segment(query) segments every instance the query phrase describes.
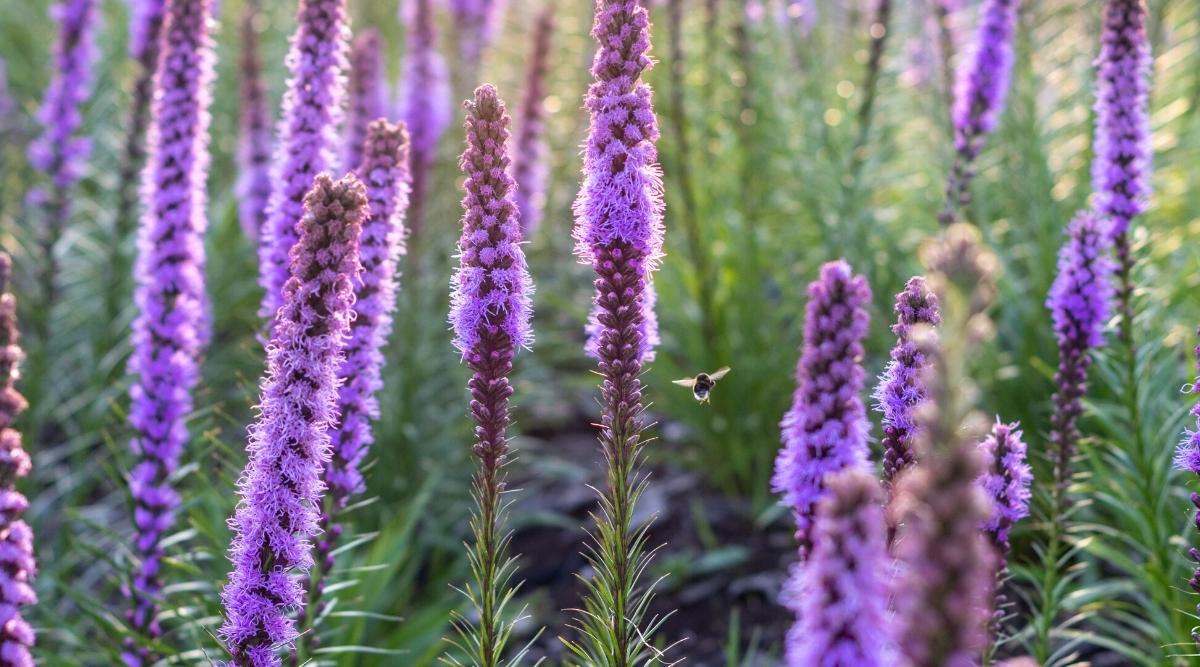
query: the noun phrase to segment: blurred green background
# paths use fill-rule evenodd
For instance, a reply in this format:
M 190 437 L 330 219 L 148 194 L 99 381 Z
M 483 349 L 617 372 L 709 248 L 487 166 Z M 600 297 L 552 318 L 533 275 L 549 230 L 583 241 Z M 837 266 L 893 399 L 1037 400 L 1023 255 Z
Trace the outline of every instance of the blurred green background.
M 663 343 L 646 379 L 657 439 L 648 450 L 654 482 L 643 509 L 658 516 L 659 613 L 677 608 L 660 641 L 695 665 L 773 665 L 789 614 L 773 600 L 790 560 L 790 530 L 766 483 L 778 445 L 778 421 L 790 401 L 807 284 L 823 261 L 843 256 L 870 280 L 875 295 L 866 365 L 872 378 L 888 358 L 891 298 L 919 268 L 915 248 L 935 231 L 951 151 L 944 58 L 937 50 L 931 0 L 895 4 L 878 78 L 871 86 L 866 67 L 873 2 L 820 0 L 811 30 L 785 16 L 782 0 L 680 0 L 681 22 L 669 21 L 667 2 L 653 3 L 656 106 L 667 201 L 667 257 L 656 279 Z M 1154 194 L 1148 214 L 1135 223 L 1139 353 L 1131 376 L 1121 349 L 1100 353 L 1074 485 L 1072 576 L 1057 593 L 1053 664 L 1168 664 L 1188 660 L 1189 610 L 1186 487 L 1168 468 L 1188 407 L 1179 389 L 1193 374 L 1189 351 L 1200 312 L 1200 41 L 1200 5 L 1192 0 L 1152 0 Z M 20 382 L 32 405 L 24 423 L 36 470 L 26 482 L 39 559 L 38 652 L 43 665 L 115 665 L 123 635 L 121 588 L 130 566 L 126 397 L 132 239 L 114 237 L 115 188 L 134 66 L 126 55 L 127 5 L 104 0 L 95 90 L 85 108 L 85 128 L 95 143 L 68 232 L 58 247 L 64 301 L 50 314 L 19 293 L 23 318 L 50 317 L 52 338 L 23 342 L 47 370 Z M 444 320 L 458 228 L 460 124 L 444 136 L 433 177 L 419 272 L 405 271 L 365 500 L 347 517 L 352 526 L 331 591 L 338 601 L 320 624 L 319 664 L 430 665 L 444 651 L 450 610 L 460 607 L 470 472 L 466 377 Z M 576 605 L 586 515 L 601 468 L 590 424 L 597 416 L 595 377 L 582 349 L 592 276 L 572 255 L 571 217 L 587 120 L 580 103 L 589 79 L 591 2 L 509 0 L 498 38 L 485 54 L 479 81 L 494 82 L 514 110 L 523 91 L 533 17 L 544 1 L 557 4 L 557 23 L 546 107 L 550 166 L 545 220 L 526 246 L 534 279 L 537 345 L 517 358 L 514 527 L 529 618 L 519 626 L 538 654 L 557 665 L 566 609 Z M 1065 223 L 1090 197 L 1092 75 L 1102 3 L 1086 0 L 1042 0 L 1022 8 L 1009 106 L 982 156 L 968 215 L 1003 261 L 995 338 L 974 364 L 981 409 L 1023 423 L 1041 480 L 1056 352 L 1044 303 Z M 170 664 L 203 664 L 221 655 L 215 638 L 229 517 L 262 367 L 254 251 L 238 227 L 234 196 L 240 1 L 220 0 L 210 180 L 209 288 L 216 320 L 180 483 L 187 506 L 171 543 L 165 647 L 178 652 Z M 23 157 L 48 72 L 53 32 L 45 1 L 0 0 L 0 50 L 19 109 L 0 149 L 0 234 L 18 263 L 18 288 L 29 283 L 38 261 L 23 198 L 35 177 Z M 1038 549 L 1044 516 L 1035 515 L 1016 536 L 1015 617 L 1005 654 L 1019 652 L 1035 635 L 1043 575 Z M 273 106 L 281 96 L 294 2 L 268 2 L 261 47 Z M 392 1 L 349 0 L 354 26 L 373 25 L 384 35 L 391 82 L 400 72 L 405 34 Z M 734 367 L 704 406 L 669 381 L 724 365 Z M 971 40 L 977 3 L 967 1 L 952 19 L 956 64 Z M 445 11 L 439 11 L 441 46 L 456 73 L 456 35 Z M 103 316 L 106 297 L 127 304 L 115 321 Z M 454 96 L 462 100 L 477 82 L 455 77 Z M 859 113 L 866 96 L 875 95 L 872 114 Z

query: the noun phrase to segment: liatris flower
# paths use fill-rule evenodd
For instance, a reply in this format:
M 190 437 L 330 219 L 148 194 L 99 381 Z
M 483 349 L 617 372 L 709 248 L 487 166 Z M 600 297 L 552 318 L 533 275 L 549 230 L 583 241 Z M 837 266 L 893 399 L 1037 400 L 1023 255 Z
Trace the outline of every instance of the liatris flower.
M 1007 602 L 1001 591 L 1008 574 L 1007 560 L 1010 549 L 1009 533 L 1015 523 L 1028 515 L 1031 496 L 1032 471 L 1026 460 L 1026 447 L 1017 423 L 1005 424 L 997 419 L 989 435 L 981 441 L 979 447 L 988 468 L 976 481 L 992 501 L 993 513 L 981 524 L 981 528 L 989 537 L 995 550 L 997 558 L 996 589 L 991 630 L 993 638 L 999 633 Z
M 651 66 L 649 20 L 646 8 L 637 0 L 601 0 L 596 3 L 592 35 L 599 45 L 591 70 L 594 78 L 584 102 L 592 119 L 584 152 L 584 179 L 575 203 L 577 255 L 591 264 L 596 275 L 594 311 L 599 328 L 596 345 L 602 382 L 601 444 L 608 466 L 608 483 L 601 500 L 603 510 L 596 516 L 598 543 L 592 549 L 596 577 L 590 581 L 584 609 L 577 618 L 587 645 L 569 643 L 572 652 L 587 662 L 637 663 L 648 647 L 641 623 L 649 593 L 640 589 L 638 578 L 646 563 L 641 529 L 634 525 L 634 509 L 641 487 L 638 457 L 644 423 L 640 376 L 643 368 L 648 292 L 651 273 L 660 259 L 663 237 L 662 184 L 655 143 L 659 137 L 649 87 L 640 77 Z
M 139 232 L 134 298 L 139 310 L 133 324 L 133 350 L 128 369 L 136 378 L 132 386 L 129 419 L 134 435 L 131 445 L 138 461 L 129 476 L 137 530 L 135 551 L 141 561 L 131 591 L 133 607 L 127 616 L 132 627 L 152 639 L 160 634 L 155 614 L 161 590 L 162 538 L 172 526 L 179 499 L 168 479 L 176 469 L 188 437 L 185 421 L 193 406 L 191 390 L 198 378 L 205 326 L 204 234 L 207 227 L 206 186 L 209 165 L 208 132 L 215 51 L 209 33 L 211 0 L 169 0 L 164 27 L 164 46 L 148 140 L 150 155 L 144 175 L 144 216 Z M 135 651 L 125 662 L 136 665 L 149 661 L 149 653 Z
M 244 6 L 241 21 L 240 101 L 240 132 L 238 144 L 238 174 L 237 191 L 239 203 L 239 221 L 248 239 L 258 241 L 266 221 L 267 206 L 272 192 L 271 174 L 272 140 L 270 127 L 271 116 L 262 75 L 262 66 L 259 54 L 259 36 L 257 26 L 261 11 L 258 0 L 252 0 Z
M 450 0 L 449 5 L 458 30 L 461 55 L 468 71 L 473 72 L 477 69 L 483 50 L 493 41 L 496 22 L 504 4 L 503 0 Z
M 848 469 L 829 476 L 826 481 L 827 494 L 817 505 L 813 530 L 814 546 L 808 562 L 792 569 L 793 589 L 789 602 L 799 619 L 788 633 L 786 644 L 786 664 L 792 667 L 822 667 L 829 666 L 880 667 L 891 663 L 887 654 L 891 640 L 887 605 L 889 597 L 886 583 L 888 555 L 884 542 L 882 501 L 879 486 L 873 475 L 862 469 Z
M 904 290 L 897 295 L 894 310 L 897 320 L 891 329 L 898 339 L 891 352 L 891 358 L 874 393 L 878 411 L 882 413 L 883 436 L 883 475 L 885 483 L 892 484 L 900 473 L 916 462 L 912 442 L 916 426 L 913 416 L 914 409 L 926 396 L 921 380 L 925 359 L 911 339 L 912 328 L 919 325 L 937 326 L 940 322 L 937 298 L 929 289 L 924 277 L 913 277 L 907 283 Z
M 1191 414 L 1196 420 L 1196 430 L 1184 430 L 1184 436 L 1177 449 L 1174 461 L 1175 468 L 1200 476 L 1200 401 L 1192 407 Z M 1193 591 L 1200 593 L 1200 549 L 1194 546 L 1188 549 L 1188 556 L 1196 565 L 1189 584 Z M 1200 344 L 1195 349 L 1197 368 L 1197 380 L 1190 385 L 1188 394 L 1200 395 Z M 1197 511 L 1193 516 L 1193 526 L 1200 533 L 1200 493 L 1193 492 L 1189 498 Z M 1193 630 L 1192 639 L 1200 646 L 1200 632 Z M 1196 611 L 1200 614 L 1200 604 Z M 1200 330 L 1196 333 L 1200 336 Z
M 974 162 L 982 150 L 986 136 L 994 129 L 1005 103 L 1013 61 L 1013 42 L 1020 0 L 986 0 L 980 10 L 981 20 L 976 36 L 975 48 L 970 58 L 960 65 L 952 117 L 955 137 L 955 160 L 947 182 L 945 205 L 939 217 L 942 224 L 948 225 L 954 221 L 958 211 L 968 205 L 970 196 L 970 185 L 974 175 Z
M 775 462 L 772 490 L 783 495 L 783 503 L 791 509 L 797 524 L 797 537 L 801 561 L 805 560 L 813 545 L 812 522 L 816 505 L 825 494 L 825 477 L 848 468 L 865 468 L 868 464 L 867 435 L 868 425 L 861 396 L 865 374 L 860 363 L 864 354 L 863 339 L 868 329 L 869 315 L 866 309 L 872 294 L 864 277 L 853 275 L 851 267 L 843 260 L 822 265 L 818 279 L 809 285 L 802 352 L 796 368 L 797 385 L 791 407 L 780 424 L 783 443 Z
M 276 649 L 291 647 L 297 636 L 291 612 L 302 603 L 303 590 L 296 575 L 306 573 L 312 564 L 310 540 L 318 534 L 319 505 L 324 488 L 320 474 L 330 458 L 329 432 L 336 419 L 337 384 L 344 346 L 353 316 L 353 284 L 359 273 L 358 243 L 362 220 L 368 215 L 364 186 L 353 175 L 336 182 L 320 173 L 305 199 L 305 214 L 298 226 L 301 238 L 291 253 L 291 276 L 284 287 L 284 301 L 273 329 L 257 422 L 250 428 L 249 460 L 238 485 L 241 499 L 229 524 L 235 535 L 228 553 L 234 568 L 221 595 L 226 617 L 220 633 L 236 667 L 277 667 L 281 662 Z
M 90 141 L 76 135 L 82 123 L 81 107 L 89 93 L 95 56 L 94 34 L 97 10 L 95 0 L 62 0 L 49 10 L 59 29 L 53 62 L 53 75 L 37 116 L 43 132 L 30 146 L 28 152 L 31 165 L 45 176 L 46 185 L 30 191 L 31 202 L 43 210 L 42 226 L 37 235 L 44 261 L 40 282 L 42 310 L 52 308 L 57 298 L 56 286 L 57 266 L 54 249 L 71 216 L 71 188 L 79 179 L 90 148 Z M 36 332 L 40 340 L 45 340 L 49 320 L 44 314 L 38 321 Z
M 1055 450 L 1055 496 L 1061 495 L 1069 479 L 1069 467 L 1079 435 L 1076 423 L 1083 410 L 1082 399 L 1086 391 L 1088 370 L 1091 364 L 1091 350 L 1103 344 L 1105 324 L 1110 314 L 1112 261 L 1108 258 L 1110 243 L 1109 226 L 1091 213 L 1081 211 L 1071 222 L 1068 229 L 1069 238 L 1059 252 L 1058 271 L 1045 305 L 1051 310 L 1059 354 L 1059 366 L 1055 378 L 1054 408 L 1051 419 L 1051 442 Z
M 288 60 L 291 76 L 283 101 L 283 115 L 279 122 L 272 190 L 267 209 L 266 223 L 260 231 L 262 240 L 259 248 L 260 284 L 265 290 L 259 315 L 271 321 L 282 302 L 282 288 L 289 275 L 289 254 L 297 239 L 296 224 L 303 214 L 303 202 L 315 176 L 333 165 L 337 142 L 336 134 L 343 94 L 343 73 L 346 57 L 345 0 L 301 0 L 297 28 L 292 40 Z
M 532 344 L 530 296 L 533 290 L 521 246 L 521 227 L 512 197 L 515 183 L 508 173 L 509 159 L 507 148 L 509 119 L 495 88 L 487 84 L 476 89 L 474 100 L 466 104 L 467 147 L 459 162 L 466 176 L 462 238 L 459 243 L 460 267 L 452 282 L 453 299 L 449 318 L 455 332 L 454 342 L 471 369 L 471 413 L 476 425 L 473 452 L 481 460 L 473 485 L 478 506 L 472 521 L 475 542 L 471 554 L 476 582 L 466 590 L 479 617 L 473 622 L 461 617 L 456 621 L 463 640 L 461 645 L 481 667 L 500 666 L 508 633 L 504 627 L 504 606 L 514 590 L 507 584 L 512 571 L 504 528 L 504 510 L 501 497 L 506 485 L 503 469 L 508 453 L 506 430 L 510 422 L 508 402 L 513 390 L 508 379 L 516 349 Z
M 548 169 L 544 136 L 544 108 L 543 103 L 546 93 L 545 87 L 554 25 L 554 5 L 548 2 L 535 20 L 533 31 L 533 42 L 525 77 L 525 87 L 517 123 L 517 133 L 512 172 L 517 186 L 515 199 L 523 229 L 523 236 L 529 238 L 539 225 L 543 214 L 545 194 L 545 181 Z
M 166 0 L 134 0 L 131 10 L 129 49 L 137 68 L 132 100 L 126 129 L 124 150 L 119 178 L 117 211 L 118 239 L 113 245 L 120 246 L 120 241 L 126 238 L 133 224 L 135 200 L 134 184 L 144 157 L 144 144 L 153 96 L 153 87 L 160 54 L 160 35 L 165 14 Z
M 0 252 L 0 663 L 17 667 L 32 667 L 35 663 L 30 653 L 35 641 L 34 631 L 21 614 L 21 608 L 37 602 L 31 583 L 36 571 L 31 528 L 20 518 L 28 505 L 27 499 L 15 489 L 15 482 L 30 473 L 31 459 L 22 446 L 21 434 L 12 427 L 16 417 L 27 407 L 25 399 L 14 387 L 19 376 L 17 368 L 24 356 L 19 346 L 15 298 L 9 291 L 12 265 L 8 255 Z
M 405 16 L 408 27 L 407 51 L 403 78 L 400 85 L 400 116 L 406 123 L 411 138 L 410 167 L 412 175 L 412 190 L 408 216 L 409 226 L 415 234 L 419 233 L 422 225 L 430 170 L 441 138 L 451 120 L 450 84 L 448 68 L 441 54 L 437 52 L 432 0 L 407 0 Z
M 1151 59 L 1145 24 L 1147 10 L 1144 0 L 1108 0 L 1105 5 L 1100 55 L 1097 62 L 1095 152 L 1092 168 L 1093 188 L 1097 196 L 1095 208 L 1098 215 L 1110 220 L 1118 257 L 1119 297 L 1122 319 L 1122 337 L 1129 340 L 1132 315 L 1129 304 L 1132 293 L 1131 275 L 1133 264 L 1127 234 L 1131 220 L 1145 211 L 1147 198 L 1150 193 L 1149 174 L 1152 153 L 1148 113 L 1149 74 Z
M 360 33 L 353 42 L 350 53 L 349 112 L 345 127 L 343 167 L 347 170 L 356 169 L 362 162 L 364 144 L 367 140 L 367 128 L 373 121 L 387 116 L 387 88 L 384 78 L 384 68 L 380 37 L 377 30 L 369 28 Z

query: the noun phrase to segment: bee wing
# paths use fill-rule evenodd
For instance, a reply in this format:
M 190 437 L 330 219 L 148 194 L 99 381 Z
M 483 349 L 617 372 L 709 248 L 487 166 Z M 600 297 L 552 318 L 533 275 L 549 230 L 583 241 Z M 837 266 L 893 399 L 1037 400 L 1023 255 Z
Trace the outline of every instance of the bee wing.
M 681 379 L 672 381 L 674 385 L 675 384 L 687 387 L 693 387 L 696 382 L 695 378 L 685 378 Z
M 719 380 L 729 373 L 731 369 L 730 367 L 726 366 L 710 374 L 711 380 L 715 381 Z

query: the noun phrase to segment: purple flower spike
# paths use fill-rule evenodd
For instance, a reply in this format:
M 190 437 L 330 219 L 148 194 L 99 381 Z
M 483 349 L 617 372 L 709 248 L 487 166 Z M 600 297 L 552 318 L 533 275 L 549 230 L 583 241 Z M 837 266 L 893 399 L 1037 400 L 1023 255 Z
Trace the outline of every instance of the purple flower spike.
M 516 143 L 512 172 L 517 185 L 515 200 L 519 210 L 525 238 L 529 238 L 540 224 L 545 203 L 545 183 L 548 169 L 544 133 L 545 110 L 543 104 L 546 93 L 545 85 L 549 67 L 549 59 L 554 28 L 554 5 L 548 2 L 536 19 L 533 31 L 533 43 L 525 78 L 525 88 L 518 119 Z
M 274 163 L 273 185 L 259 251 L 260 285 L 265 289 L 260 314 L 269 323 L 282 303 L 282 288 L 289 275 L 289 254 L 297 239 L 296 225 L 303 215 L 303 202 L 317 174 L 330 168 L 334 162 L 337 129 L 344 90 L 343 72 L 346 66 L 346 35 L 345 0 L 301 0 L 297 28 L 292 38 L 288 61 L 291 77 L 283 101 L 283 115 L 280 121 Z
M 980 20 L 973 53 L 960 67 L 952 117 L 955 135 L 955 162 L 948 179 L 945 205 L 939 220 L 946 225 L 954 222 L 957 212 L 968 205 L 970 196 L 970 184 L 974 175 L 974 161 L 982 151 L 986 137 L 995 127 L 1005 104 L 1013 62 L 1013 42 L 1020 0 L 985 0 L 980 10 Z
M 1192 407 L 1191 414 L 1196 420 L 1196 430 L 1185 430 L 1183 439 L 1177 449 L 1174 462 L 1176 468 L 1200 477 L 1200 400 Z M 1188 550 L 1189 557 L 1196 565 L 1189 584 L 1193 591 L 1200 593 L 1200 548 L 1193 547 Z M 1192 395 L 1200 396 L 1200 343 L 1195 350 L 1197 369 L 1197 379 L 1187 388 Z M 1200 494 L 1193 492 L 1190 499 L 1196 511 L 1193 515 L 1193 527 L 1200 533 Z M 1200 633 L 1193 632 L 1193 641 L 1200 645 Z M 1196 611 L 1200 614 L 1200 604 Z
M 1146 29 L 1146 6 L 1144 0 L 1108 0 L 1105 5 L 1100 55 L 1097 62 L 1095 159 L 1092 167 L 1093 188 L 1097 196 L 1096 212 L 1112 222 L 1111 232 L 1114 239 L 1124 237 L 1130 221 L 1146 210 L 1146 199 L 1150 192 L 1149 177 L 1151 154 L 1148 111 L 1149 77 L 1151 61 Z
M 345 128 L 343 166 L 345 170 L 357 169 L 362 162 L 364 144 L 367 140 L 368 125 L 377 119 L 387 117 L 387 85 L 384 78 L 384 67 L 380 36 L 377 30 L 369 28 L 360 33 L 353 42 L 350 53 L 349 112 Z
M 11 260 L 7 254 L 0 252 L 0 611 L 0 663 L 14 667 L 33 667 L 35 663 L 30 653 L 35 641 L 34 630 L 21 614 L 21 608 L 38 602 L 31 584 L 36 572 L 31 528 L 20 518 L 28 505 L 27 499 L 15 489 L 16 480 L 29 475 L 32 460 L 22 446 L 21 434 L 13 428 L 14 419 L 27 407 L 25 399 L 14 387 L 19 374 L 17 368 L 24 357 L 19 345 L 15 297 L 9 291 Z
M 380 416 L 376 394 L 383 387 L 382 373 L 385 363 L 383 351 L 391 331 L 399 275 L 397 269 L 400 256 L 405 252 L 404 216 L 408 202 L 410 176 L 408 170 L 408 136 L 402 124 L 392 124 L 379 118 L 368 126 L 362 161 L 356 173 L 366 185 L 369 215 L 363 225 L 360 252 L 362 270 L 361 281 L 356 288 L 355 317 L 346 349 L 338 401 L 340 420 L 332 438 L 332 459 L 325 473 L 332 504 L 337 509 L 344 508 L 350 496 L 366 488 L 359 467 L 373 441 L 370 422 Z
M 442 56 L 436 49 L 436 36 L 432 0 L 408 0 L 405 4 L 405 21 L 408 27 L 407 51 L 403 78 L 399 87 L 400 104 L 399 115 L 406 123 L 411 139 L 410 162 L 412 177 L 412 189 L 408 220 L 414 234 L 418 234 L 422 226 L 430 170 L 441 138 L 451 121 L 452 113 L 451 93 L 448 67 Z
M 168 480 L 178 465 L 188 438 L 186 419 L 194 406 L 191 391 L 198 377 L 207 324 L 206 313 L 204 235 L 207 227 L 206 188 L 209 164 L 209 110 L 215 58 L 210 34 L 211 0 L 169 0 L 147 145 L 149 154 L 143 177 L 143 216 L 139 230 L 134 299 L 139 311 L 133 323 L 133 351 L 128 370 L 136 378 L 130 390 L 131 404 L 129 419 L 134 435 L 131 445 L 137 461 L 130 474 L 131 494 L 135 503 L 136 553 L 141 561 L 131 591 L 133 607 L 127 615 L 131 626 L 149 639 L 161 634 L 156 618 L 157 600 L 161 596 L 162 538 L 173 526 L 179 499 Z M 125 662 L 132 665 L 148 664 L 153 655 L 132 648 Z
M 1046 304 L 1051 311 L 1059 354 L 1059 366 L 1055 378 L 1054 408 L 1051 420 L 1051 441 L 1055 449 L 1056 463 L 1055 479 L 1058 492 L 1065 488 L 1069 478 L 1069 467 L 1079 435 L 1076 423 L 1083 410 L 1082 399 L 1086 391 L 1088 370 L 1091 364 L 1091 351 L 1104 343 L 1104 331 L 1111 309 L 1113 263 L 1109 257 L 1110 239 L 1109 226 L 1089 212 L 1080 212 L 1071 222 L 1068 229 L 1069 238 L 1060 251 L 1056 278 L 1051 288 Z
M 284 301 L 273 329 L 257 422 L 250 428 L 249 460 L 238 485 L 241 498 L 229 525 L 235 534 L 228 554 L 234 568 L 221 595 L 226 618 L 219 632 L 235 667 L 277 667 L 282 664 L 277 651 L 293 646 L 297 633 L 292 613 L 304 600 L 300 577 L 312 566 L 311 541 L 318 533 L 319 508 L 324 490 L 321 475 L 330 458 L 330 431 L 335 422 L 339 372 L 353 314 L 353 285 L 359 274 L 359 235 L 368 207 L 364 188 L 354 175 L 335 182 L 327 174 L 319 174 L 304 201 L 305 214 L 297 228 L 301 237 L 291 254 L 291 276 L 284 286 Z
M 816 505 L 825 494 L 825 477 L 848 468 L 861 469 L 868 467 L 867 431 L 868 425 L 861 397 L 865 375 L 860 362 L 864 356 L 863 341 L 868 327 L 869 317 L 866 307 L 872 296 L 865 277 L 853 275 L 850 265 L 840 260 L 823 264 L 818 279 L 809 285 L 802 352 L 796 368 L 797 385 L 791 407 L 780 424 L 783 444 L 776 459 L 772 488 L 792 511 L 797 523 L 797 536 L 801 561 L 805 560 L 813 545 L 812 522 Z
M 978 445 L 988 464 L 988 469 L 977 481 L 993 501 L 995 512 L 983 523 L 982 528 L 991 538 L 1000 556 L 1007 556 L 1010 549 L 1009 532 L 1015 523 L 1028 516 L 1031 496 L 1032 471 L 1026 460 L 1027 452 L 1018 423 L 1005 424 L 997 420 L 988 436 Z
M 891 330 L 898 339 L 891 352 L 891 358 L 874 393 L 878 411 L 882 413 L 883 436 L 883 476 L 886 483 L 891 486 L 899 474 L 915 462 L 913 439 L 916 426 L 913 413 L 915 408 L 926 396 L 921 380 L 925 359 L 911 338 L 912 327 L 919 325 L 937 326 L 940 322 L 937 297 L 929 288 L 924 277 L 913 277 L 907 283 L 904 290 L 897 295 L 894 310 L 897 319 Z
M 450 0 L 449 5 L 460 34 L 460 49 L 463 60 L 469 71 L 473 71 L 478 67 L 483 51 L 493 40 L 497 21 L 505 0 Z
M 266 220 L 267 206 L 272 193 L 271 172 L 272 148 L 271 117 L 262 76 L 262 66 L 259 54 L 259 35 L 256 25 L 261 14 L 258 0 L 252 0 L 244 6 L 241 22 L 240 113 L 240 132 L 238 148 L 238 174 L 237 191 L 239 202 L 239 220 L 248 239 L 259 241 Z
M 509 119 L 494 87 L 485 84 L 476 90 L 474 102 L 468 105 L 467 135 L 468 147 L 459 162 L 467 176 L 463 235 L 459 243 L 460 267 L 452 282 L 453 292 L 450 319 L 455 335 L 454 344 L 469 361 L 474 350 L 480 348 L 482 336 L 494 338 L 502 334 L 517 348 L 532 345 L 532 331 L 529 325 L 531 284 L 523 253 L 520 223 L 511 195 L 516 186 L 508 173 L 509 161 L 506 147 Z
M 794 566 L 787 603 L 797 615 L 797 621 L 788 634 L 786 642 L 786 664 L 790 667 L 882 667 L 893 663 L 887 653 L 891 641 L 887 605 L 889 597 L 886 581 L 889 560 L 884 541 L 882 499 L 878 483 L 872 474 L 862 469 L 848 469 L 829 476 L 826 481 L 827 495 L 817 505 L 813 530 L 814 544 L 808 563 Z

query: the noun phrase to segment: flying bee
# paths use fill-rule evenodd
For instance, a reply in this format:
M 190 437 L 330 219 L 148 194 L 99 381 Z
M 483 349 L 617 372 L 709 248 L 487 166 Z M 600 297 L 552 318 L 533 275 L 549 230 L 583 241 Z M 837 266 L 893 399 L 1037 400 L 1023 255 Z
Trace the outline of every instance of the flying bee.
M 673 381 L 674 384 L 690 387 L 696 400 L 701 403 L 708 403 L 711 391 L 717 381 L 724 377 L 731 369 L 728 367 L 723 367 L 718 370 L 711 373 L 699 373 L 696 377 L 682 379 Z

